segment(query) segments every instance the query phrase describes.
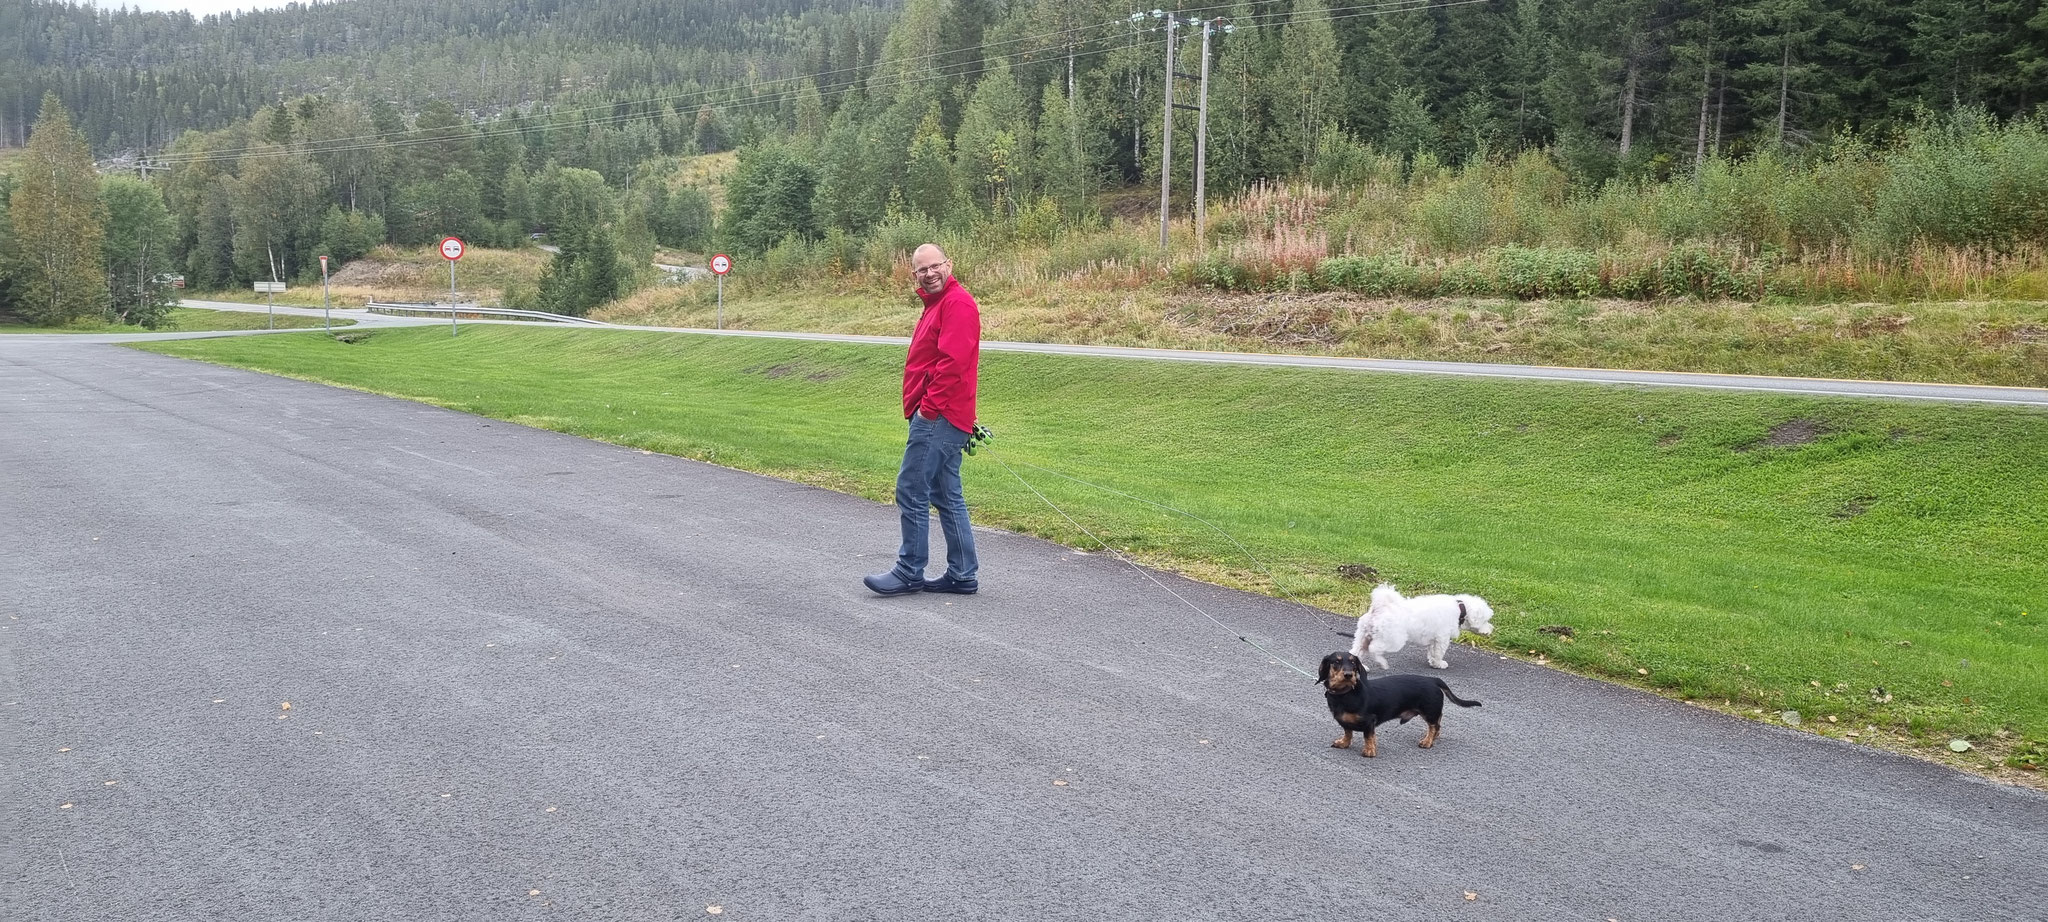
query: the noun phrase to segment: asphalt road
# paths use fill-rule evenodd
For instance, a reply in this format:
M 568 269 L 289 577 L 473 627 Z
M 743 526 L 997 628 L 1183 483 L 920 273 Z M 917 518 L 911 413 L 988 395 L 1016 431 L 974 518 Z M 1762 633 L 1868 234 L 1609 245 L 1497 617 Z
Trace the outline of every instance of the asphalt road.
M 1459 648 L 1445 678 L 1485 707 L 1451 713 L 1437 748 L 1418 750 L 1419 726 L 1388 728 L 1377 760 L 1329 748 L 1335 731 L 1314 685 L 1205 620 L 1123 563 L 996 531 L 981 532 L 982 595 L 873 598 L 857 578 L 888 565 L 896 539 L 893 507 L 785 482 L 369 395 L 77 341 L 0 337 L 0 918 L 29 920 L 514 920 L 784 919 L 1257 920 L 2039 920 L 2048 901 L 2048 796 Z M 1233 628 L 1302 666 L 1342 644 L 1343 619 L 1266 598 L 1160 578 Z

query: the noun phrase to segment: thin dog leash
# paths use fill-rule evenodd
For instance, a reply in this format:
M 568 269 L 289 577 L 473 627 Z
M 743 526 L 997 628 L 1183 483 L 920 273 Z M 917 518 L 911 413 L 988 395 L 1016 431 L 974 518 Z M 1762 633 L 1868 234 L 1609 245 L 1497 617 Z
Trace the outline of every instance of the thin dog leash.
M 1019 461 L 1020 465 L 1059 478 L 1174 513 L 1201 523 L 1229 541 L 1266 576 L 1273 586 L 1274 591 L 1285 600 L 1310 607 L 1280 587 L 1277 578 L 1266 564 L 1233 536 L 1213 523 L 1194 514 L 1170 505 L 1160 503 L 1025 462 Z M 1355 629 L 1337 631 L 1340 636 L 1353 637 Z
M 1261 645 L 1217 618 L 1159 580 L 1151 573 L 1074 519 L 1015 471 L 1006 461 L 990 452 L 991 457 L 1038 498 L 1076 528 L 1118 559 L 1128 565 L 1191 609 L 1246 644 L 1311 680 L 1317 677 L 1278 654 Z M 1250 557 L 1250 552 L 1234 539 L 1212 524 L 1189 513 L 1161 504 L 1155 503 L 1052 471 L 1020 461 L 1025 466 L 1075 482 L 1170 510 L 1199 521 L 1222 534 Z

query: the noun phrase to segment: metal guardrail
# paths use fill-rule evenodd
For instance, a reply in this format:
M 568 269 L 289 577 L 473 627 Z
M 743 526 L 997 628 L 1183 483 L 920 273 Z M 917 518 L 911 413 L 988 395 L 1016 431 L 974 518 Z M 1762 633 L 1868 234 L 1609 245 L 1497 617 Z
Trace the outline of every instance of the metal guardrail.
M 484 307 L 473 304 L 434 304 L 399 302 L 379 302 L 372 300 L 366 304 L 366 310 L 374 313 L 447 315 L 453 313 L 468 315 L 498 316 L 548 321 L 587 326 L 608 327 L 615 325 L 585 318 L 538 311 Z

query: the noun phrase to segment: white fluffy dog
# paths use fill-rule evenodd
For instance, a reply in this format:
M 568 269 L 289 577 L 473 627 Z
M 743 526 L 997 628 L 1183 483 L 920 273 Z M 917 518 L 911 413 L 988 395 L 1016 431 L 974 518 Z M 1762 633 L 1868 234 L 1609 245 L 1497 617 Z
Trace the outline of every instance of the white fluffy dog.
M 1374 589 L 1368 609 L 1358 620 L 1350 653 L 1364 660 L 1368 655 L 1381 670 L 1389 667 L 1384 654 L 1401 650 L 1412 640 L 1425 643 L 1428 665 L 1440 669 L 1449 667 L 1445 657 L 1449 646 L 1464 629 L 1483 635 L 1492 635 L 1492 610 L 1486 601 L 1474 595 L 1428 595 L 1404 598 L 1392 584 L 1382 583 Z

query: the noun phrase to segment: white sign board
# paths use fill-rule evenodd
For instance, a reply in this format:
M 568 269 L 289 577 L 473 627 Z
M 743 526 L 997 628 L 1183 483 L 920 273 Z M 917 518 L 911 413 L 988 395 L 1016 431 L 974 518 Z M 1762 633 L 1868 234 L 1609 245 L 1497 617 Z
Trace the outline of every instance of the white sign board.
M 441 255 L 446 259 L 452 261 L 459 260 L 464 252 L 464 243 L 458 238 L 451 236 L 441 241 L 440 248 Z
M 721 276 L 728 273 L 732 267 L 732 262 L 729 256 L 722 254 L 716 254 L 710 261 L 710 270 L 714 273 Z
M 254 291 L 258 293 L 282 293 L 286 291 L 286 283 L 280 282 L 257 281 L 253 283 L 254 285 Z

